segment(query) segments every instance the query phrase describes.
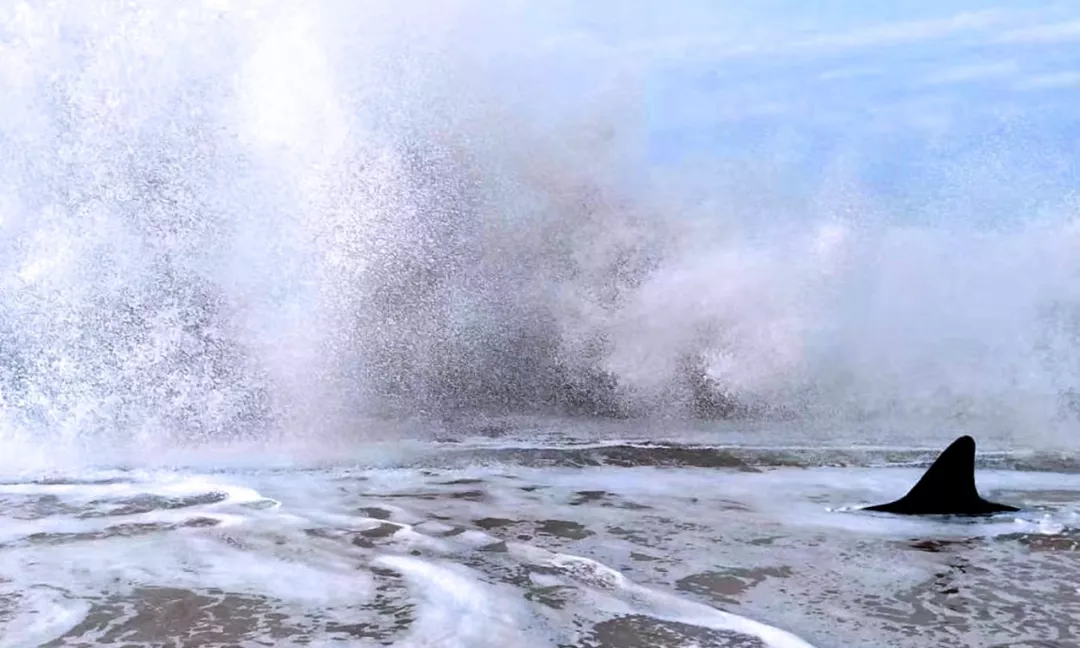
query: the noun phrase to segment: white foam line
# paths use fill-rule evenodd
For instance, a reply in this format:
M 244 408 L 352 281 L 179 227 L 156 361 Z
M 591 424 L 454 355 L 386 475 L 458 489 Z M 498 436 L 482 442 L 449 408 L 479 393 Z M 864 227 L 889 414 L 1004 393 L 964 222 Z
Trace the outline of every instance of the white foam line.
M 21 591 L 23 599 L 7 624 L 0 623 L 0 633 L 7 648 L 36 648 L 60 637 L 69 632 L 85 619 L 91 608 L 90 602 L 72 600 L 52 590 L 43 591 L 44 588 L 32 588 Z
M 219 502 L 200 504 L 199 508 L 251 503 L 267 500 L 254 488 L 216 482 L 200 477 L 191 477 L 184 479 L 153 483 L 146 482 L 103 484 L 49 484 L 27 483 L 0 485 L 0 494 L 27 495 L 39 494 L 44 495 L 63 496 L 70 500 L 83 502 L 101 498 L 114 498 L 146 495 L 166 497 L 194 496 L 216 492 L 224 493 L 225 498 Z M 279 506 L 278 502 L 271 500 Z
M 727 630 L 758 637 L 767 644 L 776 648 L 816 648 L 792 633 L 748 618 L 715 609 L 709 606 L 650 589 L 635 583 L 619 572 L 588 558 L 560 553 L 553 556 L 549 561 L 553 566 L 565 572 L 576 566 L 583 566 L 603 576 L 607 586 L 620 589 L 641 599 L 655 602 L 658 607 L 681 612 L 673 615 L 651 610 L 650 616 L 667 621 L 691 624 L 716 630 Z
M 528 640 L 526 628 L 522 627 L 521 617 L 529 613 L 514 599 L 493 596 L 480 581 L 462 576 L 456 570 L 427 561 L 401 555 L 387 555 L 376 558 L 373 562 L 403 574 L 418 587 L 420 595 L 425 603 L 412 633 L 398 646 L 479 648 L 483 646 L 524 648 L 531 645 L 547 645 Z

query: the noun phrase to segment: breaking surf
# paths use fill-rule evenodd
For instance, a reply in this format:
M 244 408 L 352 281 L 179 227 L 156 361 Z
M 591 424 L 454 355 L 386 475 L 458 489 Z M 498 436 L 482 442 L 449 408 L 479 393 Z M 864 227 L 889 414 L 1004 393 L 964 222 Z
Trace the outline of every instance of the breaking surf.
M 1071 54 L 1068 7 L 951 14 L 940 2 L 900 13 L 821 11 L 790 1 L 770 28 L 771 3 L 676 3 L 660 12 L 610 3 L 338 0 L 184 3 L 52 1 L 0 5 L 0 645 L 251 645 L 746 646 L 894 646 L 1077 643 L 1076 454 L 1080 425 L 1080 307 L 1073 80 L 1059 73 Z M 858 509 L 900 497 L 951 437 L 977 435 L 980 492 L 1023 509 L 977 519 L 903 518 Z M 989 51 L 1016 61 L 1004 71 L 983 59 Z M 956 85 L 980 90 L 965 102 Z
M 1079 615 L 1080 473 L 988 469 L 979 473 L 982 489 L 1024 503 L 1026 510 L 972 522 L 903 518 L 854 510 L 908 484 L 922 469 L 887 465 L 896 452 L 866 452 L 858 466 L 792 462 L 784 448 L 712 450 L 739 461 L 681 463 L 654 446 L 629 461 L 568 461 L 537 465 L 512 452 L 443 468 L 407 460 L 367 468 L 357 461 L 266 469 L 204 465 L 170 469 L 102 469 L 19 475 L 0 484 L 0 506 L 6 521 L 0 543 L 0 634 L 10 646 L 172 645 L 314 645 L 579 646 L 584 647 L 685 646 L 989 645 L 990 640 L 1053 641 L 1075 636 Z M 581 448 L 551 446 L 546 451 L 580 458 Z

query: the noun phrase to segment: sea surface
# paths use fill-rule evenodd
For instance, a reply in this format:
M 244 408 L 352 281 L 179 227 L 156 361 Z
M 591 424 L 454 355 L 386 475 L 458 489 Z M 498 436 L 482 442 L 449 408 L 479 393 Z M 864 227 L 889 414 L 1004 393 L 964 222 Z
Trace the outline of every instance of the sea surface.
M 290 646 L 633 647 L 1080 646 L 1080 459 L 1068 453 L 982 452 L 979 457 L 978 485 L 985 497 L 1023 506 L 1023 511 L 979 519 L 909 519 L 857 510 L 904 494 L 939 449 L 935 447 L 751 445 L 734 433 L 678 431 L 678 439 L 645 441 L 627 423 L 573 437 L 574 425 L 566 423 L 547 435 L 493 424 L 470 436 L 360 445 L 315 456 L 288 449 L 200 449 L 109 466 L 6 468 L 0 488 L 0 646 Z
M 1080 2 L 961 0 L 916 3 L 824 2 L 506 2 L 467 0 L 0 1 L 0 647 L 411 646 L 486 648 L 1080 646 L 1080 168 L 1078 160 Z M 975 520 L 899 518 L 858 509 L 902 496 L 937 453 L 962 433 L 977 438 L 980 490 L 1023 511 Z

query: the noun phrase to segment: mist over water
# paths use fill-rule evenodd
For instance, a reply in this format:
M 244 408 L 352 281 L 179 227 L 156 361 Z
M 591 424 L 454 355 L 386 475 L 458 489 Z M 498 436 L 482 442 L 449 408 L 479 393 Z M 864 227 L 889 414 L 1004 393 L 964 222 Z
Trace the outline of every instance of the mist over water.
M 989 157 L 976 157 L 901 205 L 859 182 L 859 174 L 838 163 L 819 184 L 792 185 L 762 160 L 672 170 L 655 167 L 641 79 L 632 62 L 579 56 L 573 38 L 559 36 L 559 6 L 546 13 L 522 3 L 325 2 L 5 3 L 0 12 L 0 439 L 162 444 L 312 434 L 364 435 L 362 421 L 380 417 L 441 417 L 471 412 L 764 418 L 889 428 L 952 429 L 990 426 L 1024 446 L 1074 441 L 1080 392 L 1080 225 L 1070 187 L 1016 185 L 1007 190 L 1032 212 L 1007 220 L 943 217 L 1004 203 L 1006 171 L 985 181 Z M 923 218 L 902 218 L 917 203 Z M 1003 192 L 987 206 L 987 190 Z

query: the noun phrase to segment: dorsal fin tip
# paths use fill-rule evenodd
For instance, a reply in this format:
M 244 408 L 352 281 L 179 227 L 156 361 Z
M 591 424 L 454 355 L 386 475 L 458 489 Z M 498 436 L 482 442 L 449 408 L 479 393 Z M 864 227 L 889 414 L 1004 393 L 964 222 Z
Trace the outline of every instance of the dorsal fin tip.
M 969 435 L 962 435 L 953 442 L 952 446 L 958 446 L 969 447 L 973 450 L 975 449 L 976 443 L 973 437 Z

